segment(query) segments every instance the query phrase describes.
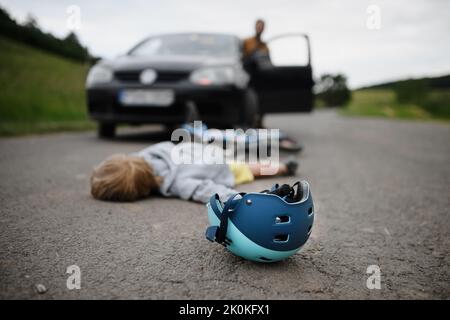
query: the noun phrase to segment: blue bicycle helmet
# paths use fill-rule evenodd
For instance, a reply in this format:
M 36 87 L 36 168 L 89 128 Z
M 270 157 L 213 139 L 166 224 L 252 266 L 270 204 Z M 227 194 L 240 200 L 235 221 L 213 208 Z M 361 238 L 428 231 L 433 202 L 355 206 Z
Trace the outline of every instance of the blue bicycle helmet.
M 275 262 L 286 258 L 296 253 L 305 243 L 310 236 L 314 218 L 314 210 L 312 197 L 309 188 L 309 184 L 305 181 L 300 181 L 291 186 L 285 184 L 280 186 L 276 184 L 270 190 L 266 190 L 259 193 L 238 193 L 229 198 L 225 203 L 221 202 L 217 194 L 213 195 L 207 205 L 209 224 L 205 235 L 208 240 L 222 244 L 230 251 L 236 255 L 251 260 L 261 262 Z

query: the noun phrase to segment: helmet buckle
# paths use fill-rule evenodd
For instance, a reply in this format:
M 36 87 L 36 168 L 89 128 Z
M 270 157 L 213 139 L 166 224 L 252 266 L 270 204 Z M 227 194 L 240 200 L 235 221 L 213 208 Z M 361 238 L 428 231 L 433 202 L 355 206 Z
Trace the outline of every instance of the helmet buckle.
M 215 241 L 218 228 L 217 226 L 211 226 L 209 227 L 208 227 L 205 233 L 205 237 L 210 241 L 213 242 Z

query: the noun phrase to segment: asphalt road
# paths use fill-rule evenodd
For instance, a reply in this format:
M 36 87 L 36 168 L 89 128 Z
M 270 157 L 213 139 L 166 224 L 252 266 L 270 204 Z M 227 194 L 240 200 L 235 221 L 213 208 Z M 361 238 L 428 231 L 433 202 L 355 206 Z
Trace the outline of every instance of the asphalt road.
M 206 210 L 203 205 L 175 199 L 152 198 L 134 203 L 111 203 L 96 201 L 89 196 L 89 175 L 93 166 L 112 153 L 136 151 L 165 136 L 142 129 L 123 132 L 115 141 L 99 141 L 93 133 L 67 133 L 0 140 L 0 298 L 63 299 L 88 298 L 217 299 L 228 298 L 235 299 L 374 298 L 389 299 L 450 298 L 450 126 L 445 124 L 350 118 L 342 118 L 331 112 L 317 112 L 311 115 L 286 115 L 268 117 L 267 125 L 283 129 L 303 142 L 306 148 L 299 158 L 301 165 L 298 177 L 310 182 L 315 201 L 316 219 L 311 238 L 299 253 L 283 262 L 272 264 L 258 264 L 235 257 L 204 239 L 204 231 L 207 224 Z M 77 264 L 81 270 L 81 290 L 68 290 L 66 268 Z M 378 265 L 381 271 L 381 289 L 369 290 L 366 285 L 368 265 Z M 265 189 L 275 182 L 293 182 L 296 178 L 279 178 L 258 181 L 239 188 L 245 191 Z M 36 292 L 35 284 L 43 284 L 47 291 L 40 294 Z

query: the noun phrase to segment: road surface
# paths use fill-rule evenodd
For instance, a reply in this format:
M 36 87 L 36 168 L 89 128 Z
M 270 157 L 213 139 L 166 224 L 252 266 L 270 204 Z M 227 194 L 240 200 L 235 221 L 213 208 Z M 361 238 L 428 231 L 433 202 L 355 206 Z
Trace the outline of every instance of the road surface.
M 310 182 L 315 201 L 316 219 L 311 238 L 299 253 L 285 261 L 274 264 L 257 264 L 232 256 L 223 247 L 209 243 L 203 236 L 207 221 L 205 206 L 176 199 L 152 198 L 134 203 L 109 203 L 94 200 L 89 194 L 89 175 L 93 166 L 112 153 L 132 152 L 166 137 L 147 129 L 123 130 L 118 139 L 111 141 L 98 141 L 94 132 L 58 134 L 0 139 L 0 298 L 63 299 L 148 299 L 267 299 L 347 298 L 366 299 L 421 299 L 450 298 L 450 126 L 446 124 L 352 118 L 343 118 L 327 110 L 309 115 L 288 115 L 272 116 L 267 119 L 268 126 L 281 128 L 303 142 L 306 148 L 299 158 L 301 165 L 298 177 Z M 68 290 L 66 269 L 72 265 L 80 266 L 81 273 L 81 289 Z M 295 178 L 264 179 L 241 187 L 242 191 L 263 190 L 275 182 L 293 182 Z M 367 289 L 366 282 L 369 276 L 366 272 L 369 265 L 378 265 L 381 276 L 381 289 Z M 45 293 L 37 293 L 37 284 L 45 286 Z

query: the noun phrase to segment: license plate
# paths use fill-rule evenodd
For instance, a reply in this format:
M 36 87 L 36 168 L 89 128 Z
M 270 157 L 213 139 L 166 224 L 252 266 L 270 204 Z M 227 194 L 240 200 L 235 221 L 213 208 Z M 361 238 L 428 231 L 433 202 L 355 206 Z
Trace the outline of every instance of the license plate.
M 173 90 L 157 90 L 135 89 L 128 89 L 120 91 L 119 96 L 119 101 L 122 105 L 127 106 L 158 106 L 165 107 L 171 105 L 174 101 L 174 94 Z

